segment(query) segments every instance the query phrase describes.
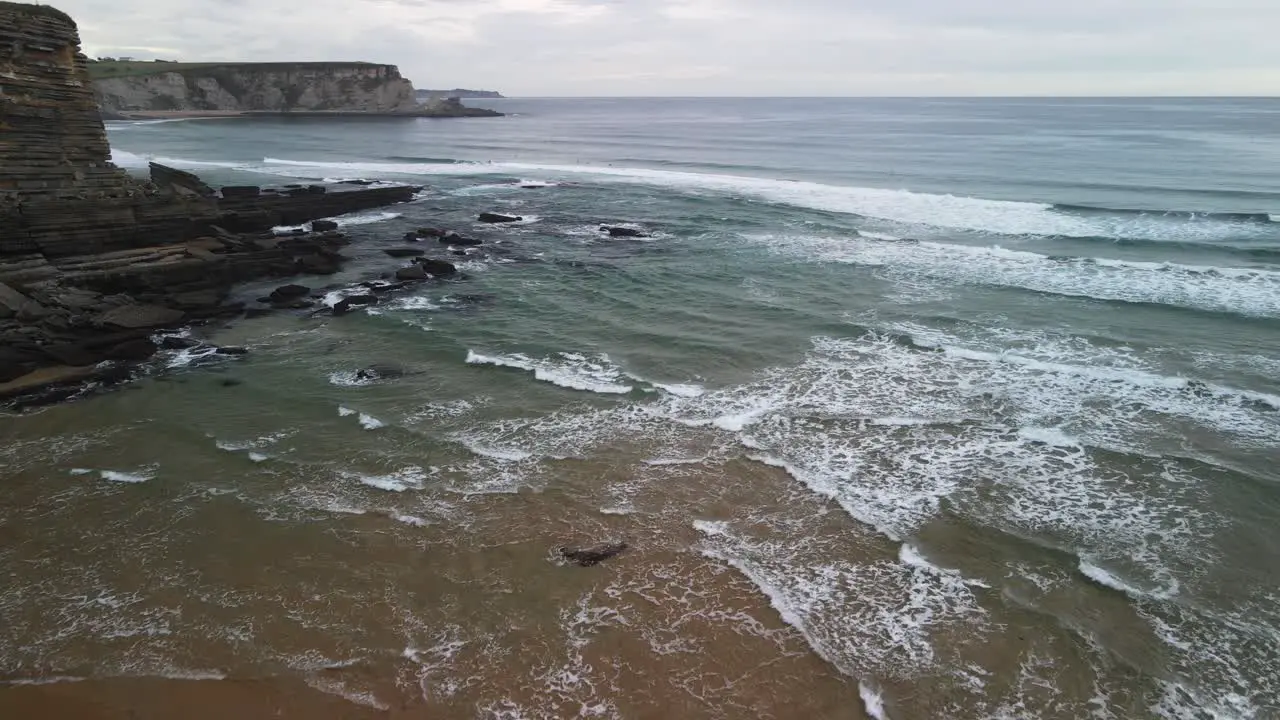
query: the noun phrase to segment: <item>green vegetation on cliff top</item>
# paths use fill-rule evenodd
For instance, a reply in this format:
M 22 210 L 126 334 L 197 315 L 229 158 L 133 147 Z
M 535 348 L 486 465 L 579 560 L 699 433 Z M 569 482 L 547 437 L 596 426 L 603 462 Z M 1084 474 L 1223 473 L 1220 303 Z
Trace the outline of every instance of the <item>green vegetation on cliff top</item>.
M 229 70 L 252 71 L 318 70 L 357 67 L 375 67 L 379 64 L 366 62 L 300 62 L 224 63 L 214 62 L 194 63 L 150 61 L 89 60 L 88 67 L 90 77 L 95 80 L 102 79 L 146 76 L 172 72 L 184 73 L 192 71 Z

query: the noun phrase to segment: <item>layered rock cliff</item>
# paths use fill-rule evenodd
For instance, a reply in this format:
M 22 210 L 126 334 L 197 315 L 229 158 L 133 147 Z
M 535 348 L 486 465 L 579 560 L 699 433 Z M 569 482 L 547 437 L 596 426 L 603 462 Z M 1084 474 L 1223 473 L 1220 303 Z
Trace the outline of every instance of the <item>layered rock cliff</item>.
M 271 235 L 273 225 L 294 224 L 409 200 L 419 187 L 380 187 L 331 191 L 322 185 L 269 191 L 253 187 L 223 188 L 219 193 L 184 171 L 154 166 L 151 183 L 134 179 L 107 161 L 110 152 L 73 20 L 57 9 L 0 1 L 0 401 L 44 388 L 60 386 L 50 398 L 67 397 L 79 382 L 128 379 L 131 362 L 144 360 L 157 349 L 150 336 L 156 329 L 240 312 L 244 306 L 226 302 L 232 284 L 256 277 L 335 273 L 342 258 L 337 251 L 345 242 L 334 223 L 314 223 L 315 233 L 281 238 Z
M 276 112 L 309 111 L 411 114 L 418 108 L 412 83 L 403 77 L 395 66 L 364 63 L 253 63 L 249 64 L 191 64 L 148 74 L 135 73 L 117 77 L 99 77 L 94 84 L 103 112 L 109 114 L 148 111 Z

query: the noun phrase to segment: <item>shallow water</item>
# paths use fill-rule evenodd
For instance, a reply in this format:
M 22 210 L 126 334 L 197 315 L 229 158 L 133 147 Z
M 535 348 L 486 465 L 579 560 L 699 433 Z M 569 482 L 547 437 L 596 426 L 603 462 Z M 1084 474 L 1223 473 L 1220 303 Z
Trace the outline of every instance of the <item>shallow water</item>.
M 367 707 L 424 708 L 440 717 L 1265 718 L 1280 714 L 1280 544 L 1273 532 L 1280 510 L 1280 222 L 1277 101 L 512 100 L 487 103 L 514 115 L 491 121 L 253 119 L 111 125 L 117 162 L 140 169 L 152 157 L 223 183 L 364 178 L 429 185 L 417 202 L 343 219 L 356 257 L 334 287 L 394 266 L 379 250 L 424 224 L 481 235 L 500 253 L 463 261 L 464 277 L 343 318 L 279 315 L 201 331 L 253 353 L 208 363 L 175 354 L 135 387 L 0 422 L 3 468 L 0 678 L 10 683 L 48 677 L 292 678 Z M 630 551 L 594 569 L 563 565 L 556 548 L 626 539 Z M 376 362 L 403 365 L 404 377 L 362 381 L 355 372 Z M 525 216 L 521 224 L 490 228 L 471 221 L 483 209 Z M 651 238 L 607 239 L 599 222 L 645 228 Z

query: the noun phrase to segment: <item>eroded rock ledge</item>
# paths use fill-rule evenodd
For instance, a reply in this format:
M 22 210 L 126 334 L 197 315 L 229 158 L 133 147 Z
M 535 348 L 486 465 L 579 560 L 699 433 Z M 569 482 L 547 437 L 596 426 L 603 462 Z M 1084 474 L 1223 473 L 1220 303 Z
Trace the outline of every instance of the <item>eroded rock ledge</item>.
M 157 350 L 150 337 L 159 329 L 241 312 L 242 306 L 225 302 L 234 284 L 255 278 L 335 273 L 342 258 L 338 251 L 347 241 L 332 224 L 315 223 L 316 232 L 276 238 L 271 229 L 410 200 L 420 187 L 344 188 L 332 191 L 321 185 L 273 190 L 247 186 L 216 191 L 188 172 L 153 165 L 151 182 L 136 180 L 109 162 L 109 148 L 85 68 L 75 24 L 68 16 L 49 7 L 0 2 L 0 401 L 34 391 L 92 380 L 112 381 L 128 375 L 128 363 L 144 360 Z

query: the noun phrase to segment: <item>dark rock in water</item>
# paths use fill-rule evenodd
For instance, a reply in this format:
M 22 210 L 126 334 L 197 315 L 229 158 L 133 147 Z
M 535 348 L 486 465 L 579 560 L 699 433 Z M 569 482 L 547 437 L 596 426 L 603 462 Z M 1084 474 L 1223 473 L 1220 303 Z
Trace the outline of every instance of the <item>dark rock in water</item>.
M 306 286 L 295 284 L 289 284 L 275 288 L 267 299 L 271 302 L 281 302 L 304 297 L 311 293 L 311 288 Z
M 455 274 L 457 270 L 456 266 L 448 262 L 444 261 L 426 258 L 418 258 L 416 261 L 420 267 L 427 273 L 434 276 L 449 276 Z
M 297 266 L 303 273 L 322 275 L 331 275 L 337 273 L 340 269 L 338 261 L 331 257 L 319 255 L 308 255 L 297 258 Z
M 299 310 L 311 308 L 315 306 L 315 302 L 311 300 L 303 298 L 286 300 L 275 303 L 272 306 L 277 309 L 290 309 Z
M 406 370 L 401 366 L 389 363 L 379 363 L 356 371 L 356 378 L 360 380 L 384 380 L 402 377 L 406 374 Z
M 599 231 L 608 233 L 612 237 L 621 237 L 642 238 L 649 236 L 645 233 L 636 229 L 618 226 L 601 226 Z
M 348 180 L 342 180 L 338 182 L 338 184 L 349 185 L 368 186 L 373 184 L 376 181 L 360 179 L 350 179 Z
M 124 361 L 139 362 L 147 360 L 157 352 L 158 348 L 151 340 L 144 338 L 124 342 L 107 350 L 107 356 L 112 359 Z
M 483 212 L 478 216 L 478 220 L 483 223 L 489 223 L 494 224 L 520 222 L 524 219 L 519 216 L 512 216 L 488 212 Z
M 355 295 L 344 297 L 332 306 L 332 311 L 334 315 L 343 315 L 349 312 L 355 307 L 373 305 L 378 303 L 378 299 L 375 295 L 369 294 Z
M 421 265 L 416 264 L 407 267 L 401 268 L 396 271 L 395 277 L 399 280 L 405 281 L 426 280 L 428 276 L 426 269 Z
M 311 223 L 311 228 L 313 232 L 326 232 L 338 230 L 338 224 L 331 220 L 316 220 Z
M 417 257 L 425 254 L 425 250 L 418 248 L 389 248 L 383 250 L 384 253 L 394 258 Z
M 597 546 L 589 549 L 570 549 L 566 547 L 559 548 L 559 554 L 566 560 L 582 567 L 591 567 L 616 556 L 628 549 L 628 543 L 620 542 Z
M 435 228 L 419 228 L 416 233 L 417 236 L 424 237 L 441 237 L 445 235 L 447 231 Z
M 283 186 L 286 189 L 299 189 L 303 188 L 303 185 L 299 184 L 287 184 Z
M 169 308 L 154 305 L 138 304 L 119 307 L 101 314 L 96 319 L 97 323 L 129 329 L 168 327 L 179 324 L 184 318 L 183 312 Z
M 178 350 L 187 349 L 199 346 L 201 343 L 195 340 L 189 338 L 178 336 L 164 336 L 159 339 L 159 348 L 167 350 Z
M 468 254 L 467 251 L 459 249 L 455 249 L 450 252 L 456 256 L 460 256 L 464 257 Z
M 1189 380 L 1184 388 L 1193 395 L 1200 398 L 1211 398 L 1214 394 L 1210 386 L 1205 382 L 1197 380 Z
M 413 232 L 409 232 L 404 235 L 403 240 L 406 242 L 420 242 L 421 239 L 418 234 Z
M 478 246 L 482 244 L 482 240 L 463 236 L 453 231 L 448 231 L 439 237 L 439 243 L 460 246 Z
M 395 283 L 364 283 L 361 285 L 375 293 L 383 293 L 396 291 L 406 287 L 410 284 L 406 282 L 397 282 Z
M 247 355 L 249 352 L 247 348 L 235 346 L 223 346 L 217 348 L 215 352 L 220 355 L 235 356 L 240 356 Z
M 251 198 L 257 198 L 260 194 L 260 187 L 256 186 L 225 186 L 221 189 L 222 197 L 228 199 Z
M 219 385 L 222 387 L 236 387 L 242 385 L 244 381 L 234 378 L 224 378 L 220 380 Z

